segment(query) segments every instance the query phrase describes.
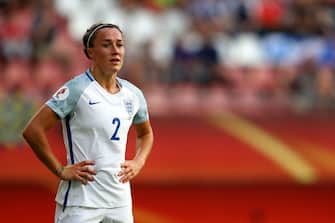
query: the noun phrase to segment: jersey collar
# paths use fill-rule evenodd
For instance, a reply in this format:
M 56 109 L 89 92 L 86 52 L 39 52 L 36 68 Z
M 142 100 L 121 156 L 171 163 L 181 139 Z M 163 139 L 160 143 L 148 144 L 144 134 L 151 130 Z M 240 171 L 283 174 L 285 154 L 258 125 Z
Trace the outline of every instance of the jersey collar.
M 90 80 L 90 81 L 94 82 L 92 81 L 96 81 L 94 77 L 90 71 L 90 69 L 87 69 L 85 73 L 86 75 Z M 116 81 L 119 88 L 121 89 L 122 87 L 122 85 L 120 81 L 120 78 L 116 77 Z

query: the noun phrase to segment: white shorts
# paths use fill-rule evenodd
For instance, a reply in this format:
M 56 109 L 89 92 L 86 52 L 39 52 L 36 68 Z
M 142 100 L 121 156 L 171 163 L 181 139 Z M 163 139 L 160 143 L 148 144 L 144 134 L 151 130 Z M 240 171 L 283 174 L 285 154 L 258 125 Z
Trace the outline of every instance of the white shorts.
M 63 211 L 63 206 L 59 204 L 56 204 L 55 223 L 134 223 L 133 217 L 132 208 L 131 206 L 127 206 L 115 208 L 107 208 L 109 209 L 101 208 L 92 208 L 72 206 L 68 207 Z

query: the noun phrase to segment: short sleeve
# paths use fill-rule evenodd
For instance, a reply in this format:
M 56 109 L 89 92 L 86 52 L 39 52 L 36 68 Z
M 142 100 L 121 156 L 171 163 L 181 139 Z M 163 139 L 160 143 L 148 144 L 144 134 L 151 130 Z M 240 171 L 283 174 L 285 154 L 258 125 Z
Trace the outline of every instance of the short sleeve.
M 85 88 L 89 85 L 90 81 L 85 75 L 81 75 L 71 80 L 65 84 L 55 92 L 51 98 L 46 102 L 47 107 L 48 106 L 62 119 L 64 118 L 73 111 L 81 95 Z
M 142 92 L 140 91 L 138 91 L 137 94 L 137 96 L 139 100 L 139 107 L 138 111 L 135 115 L 133 121 L 134 124 L 139 124 L 144 122 L 148 120 L 149 118 L 148 110 L 146 101 L 144 96 Z

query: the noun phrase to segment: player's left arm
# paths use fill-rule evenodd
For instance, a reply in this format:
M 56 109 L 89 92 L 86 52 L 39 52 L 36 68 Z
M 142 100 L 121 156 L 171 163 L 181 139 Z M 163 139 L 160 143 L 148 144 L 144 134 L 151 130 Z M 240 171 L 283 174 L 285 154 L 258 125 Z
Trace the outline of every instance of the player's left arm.
M 135 177 L 140 171 L 144 165 L 149 155 L 152 148 L 154 138 L 152 128 L 149 120 L 146 121 L 142 123 L 136 124 L 135 123 L 136 139 L 136 153 L 135 157 L 131 160 L 127 160 L 123 163 L 121 165 L 121 170 L 118 175 L 120 178 L 120 182 L 125 183 L 129 181 Z

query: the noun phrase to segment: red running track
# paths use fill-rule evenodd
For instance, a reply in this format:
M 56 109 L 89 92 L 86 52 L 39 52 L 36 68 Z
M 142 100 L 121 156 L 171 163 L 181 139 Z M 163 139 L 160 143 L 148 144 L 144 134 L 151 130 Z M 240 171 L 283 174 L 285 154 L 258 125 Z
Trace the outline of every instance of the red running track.
M 181 117 L 151 118 L 155 132 L 155 146 L 143 172 L 138 176 L 133 185 L 135 213 L 138 223 L 183 223 L 187 222 L 268 223 L 331 223 L 335 222 L 335 212 L 333 203 L 335 199 L 334 181 L 335 177 L 334 159 L 335 139 L 333 135 L 335 124 L 335 118 L 318 118 L 301 116 L 282 119 L 251 119 L 252 123 L 291 146 L 315 168 L 319 177 L 314 184 L 304 186 L 299 184 L 280 166 L 243 141 L 212 125 L 207 118 Z M 57 180 L 35 157 L 25 145 L 19 149 L 0 149 L 0 170 L 1 222 L 52 222 L 54 209 L 53 199 Z M 50 133 L 50 140 L 57 155 L 64 161 L 64 151 L 58 129 Z M 132 155 L 131 147 L 135 142 L 130 139 L 128 157 Z
M 299 222 L 304 223 L 331 223 L 335 222 L 335 205 L 333 205 L 335 198 L 335 190 L 330 186 L 305 186 L 283 185 L 279 186 L 273 185 L 248 185 L 202 186 L 189 185 L 179 186 L 162 186 L 136 185 L 133 187 L 134 195 L 134 208 L 136 223 L 198 223 L 209 222 L 232 223 L 295 223 Z M 1 206 L 1 222 L 25 223 L 48 222 L 53 222 L 54 207 L 53 198 L 53 193 L 49 190 L 39 186 L 33 185 L 6 185 L 4 184 L 0 186 Z

